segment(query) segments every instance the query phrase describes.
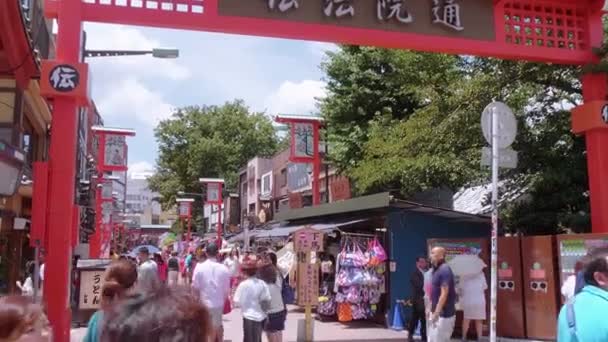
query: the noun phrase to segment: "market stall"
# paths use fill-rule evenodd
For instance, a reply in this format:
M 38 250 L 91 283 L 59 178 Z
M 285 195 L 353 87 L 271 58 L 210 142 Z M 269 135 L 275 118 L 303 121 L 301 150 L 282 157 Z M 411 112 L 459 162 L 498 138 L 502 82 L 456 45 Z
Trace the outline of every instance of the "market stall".
M 490 238 L 490 218 L 458 212 L 452 210 L 432 207 L 398 199 L 389 193 L 381 193 L 339 202 L 289 211 L 277 214 L 274 219 L 290 226 L 320 225 L 332 222 L 349 223 L 332 229 L 324 249 L 325 254 L 320 256 L 321 270 L 319 315 L 331 317 L 335 310 L 335 318 L 345 322 L 361 319 L 373 321 L 387 325 L 398 300 L 408 299 L 411 294 L 410 276 L 414 270 L 416 257 L 428 254 L 428 241 L 432 239 L 455 239 L 476 241 Z M 385 253 L 387 260 L 379 264 L 369 263 L 369 256 L 377 243 Z M 333 287 L 327 285 L 332 280 L 330 271 L 323 274 L 323 262 L 335 260 L 334 280 Z M 331 262 L 324 268 L 331 267 Z M 341 307 L 344 312 L 340 315 Z

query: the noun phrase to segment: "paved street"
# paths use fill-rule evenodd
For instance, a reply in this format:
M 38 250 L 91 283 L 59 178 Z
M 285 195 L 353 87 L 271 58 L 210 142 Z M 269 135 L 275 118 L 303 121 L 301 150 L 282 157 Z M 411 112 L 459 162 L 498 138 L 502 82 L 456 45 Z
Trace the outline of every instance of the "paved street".
M 355 342 L 360 341 L 393 341 L 404 340 L 406 336 L 406 332 L 396 332 L 377 325 L 366 323 L 357 323 L 343 324 L 335 322 L 323 322 L 315 321 L 315 341 L 351 341 Z M 226 334 L 225 341 L 243 341 L 242 328 L 242 321 L 239 310 L 234 310 L 232 313 L 224 317 L 224 322 Z M 304 313 L 291 310 L 288 318 L 287 325 L 284 337 L 284 341 L 296 341 L 297 337 L 297 328 L 298 320 L 304 318 Z M 86 328 L 72 329 L 72 342 L 80 342 L 85 334 Z
M 362 322 L 352 322 L 348 324 L 342 324 L 338 322 L 325 322 L 315 321 L 315 342 L 345 341 L 354 342 L 365 341 L 369 342 L 400 341 L 405 341 L 407 333 L 390 330 L 378 325 Z M 224 317 L 224 322 L 226 334 L 225 341 L 239 342 L 243 340 L 240 311 L 234 310 L 232 313 Z M 305 318 L 303 312 L 295 311 L 293 306 L 288 317 L 286 330 L 284 334 L 284 342 L 295 342 L 297 338 L 297 328 L 298 320 Z M 71 342 L 81 342 L 86 332 L 86 328 L 72 329 Z M 518 341 L 535 342 L 531 340 L 520 340 L 499 338 L 498 341 L 505 342 L 520 342 Z

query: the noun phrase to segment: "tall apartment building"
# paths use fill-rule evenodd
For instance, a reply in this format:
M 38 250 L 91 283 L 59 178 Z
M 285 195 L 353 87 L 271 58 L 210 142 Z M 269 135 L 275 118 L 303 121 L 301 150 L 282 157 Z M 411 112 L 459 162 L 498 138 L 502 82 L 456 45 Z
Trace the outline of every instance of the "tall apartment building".
M 131 222 L 127 225 L 133 228 L 137 228 L 141 226 L 156 225 L 171 225 L 177 220 L 176 213 L 167 212 L 163 212 L 162 208 L 158 200 L 160 195 L 154 192 L 149 189 L 148 178 L 153 175 L 153 172 L 142 172 L 140 173 L 133 173 L 128 176 L 127 183 L 126 202 L 125 219 Z

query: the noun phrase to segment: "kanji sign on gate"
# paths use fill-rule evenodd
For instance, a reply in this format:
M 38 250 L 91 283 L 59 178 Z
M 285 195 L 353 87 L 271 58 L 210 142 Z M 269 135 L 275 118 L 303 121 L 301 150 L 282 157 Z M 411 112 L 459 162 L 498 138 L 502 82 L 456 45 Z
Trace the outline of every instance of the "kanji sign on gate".
M 218 10 L 219 16 L 230 16 L 282 20 L 286 21 L 340 26 L 387 31 L 418 33 L 423 34 L 491 41 L 495 39 L 494 24 L 494 7 L 492 1 L 480 0 L 377 0 L 355 1 L 332 0 L 262 1 L 220 0 Z

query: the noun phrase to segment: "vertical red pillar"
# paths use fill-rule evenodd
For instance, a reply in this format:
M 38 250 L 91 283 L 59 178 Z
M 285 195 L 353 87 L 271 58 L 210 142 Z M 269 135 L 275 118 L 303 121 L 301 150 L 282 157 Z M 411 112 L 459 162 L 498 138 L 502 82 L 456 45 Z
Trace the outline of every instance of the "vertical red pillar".
M 313 201 L 313 205 L 315 206 L 319 205 L 321 201 L 320 196 L 320 177 L 321 161 L 319 147 L 320 137 L 319 126 L 320 126 L 318 122 L 314 122 L 313 125 L 313 176 L 312 183 Z
M 608 124 L 603 128 L 599 127 L 585 132 L 587 154 L 588 172 L 590 195 L 592 230 L 595 233 L 608 233 Z M 587 74 L 582 77 L 583 98 L 585 102 L 600 100 L 606 100 L 608 93 L 608 78 L 606 72 L 601 73 Z M 602 14 L 599 10 L 595 13 L 590 15 L 589 24 L 590 40 L 591 46 L 601 48 L 603 41 L 603 32 Z
M 218 183 L 218 224 L 217 229 L 219 248 L 221 248 L 222 237 L 223 233 L 222 217 L 223 195 L 223 183 L 219 182 L 221 183 Z
M 48 305 L 48 314 L 53 330 L 53 342 L 70 342 L 71 311 L 69 305 L 69 299 L 71 260 L 72 219 L 75 196 L 75 164 L 77 148 L 77 119 L 78 105 L 75 98 L 57 97 L 54 102 L 51 130 L 52 134 L 50 146 L 49 171 L 50 195 L 48 224 L 49 222 L 49 246 L 46 263 L 45 286 L 44 294 Z M 81 0 L 62 0 L 59 4 L 58 18 L 57 59 L 69 63 L 78 63 L 80 59 L 81 34 L 82 30 Z
M 592 231 L 595 233 L 608 233 L 608 124 L 606 128 L 598 128 L 585 132 L 587 154 L 588 176 L 589 182 Z M 606 73 L 599 74 L 588 74 L 582 77 L 584 101 L 605 100 L 607 94 L 608 78 Z

